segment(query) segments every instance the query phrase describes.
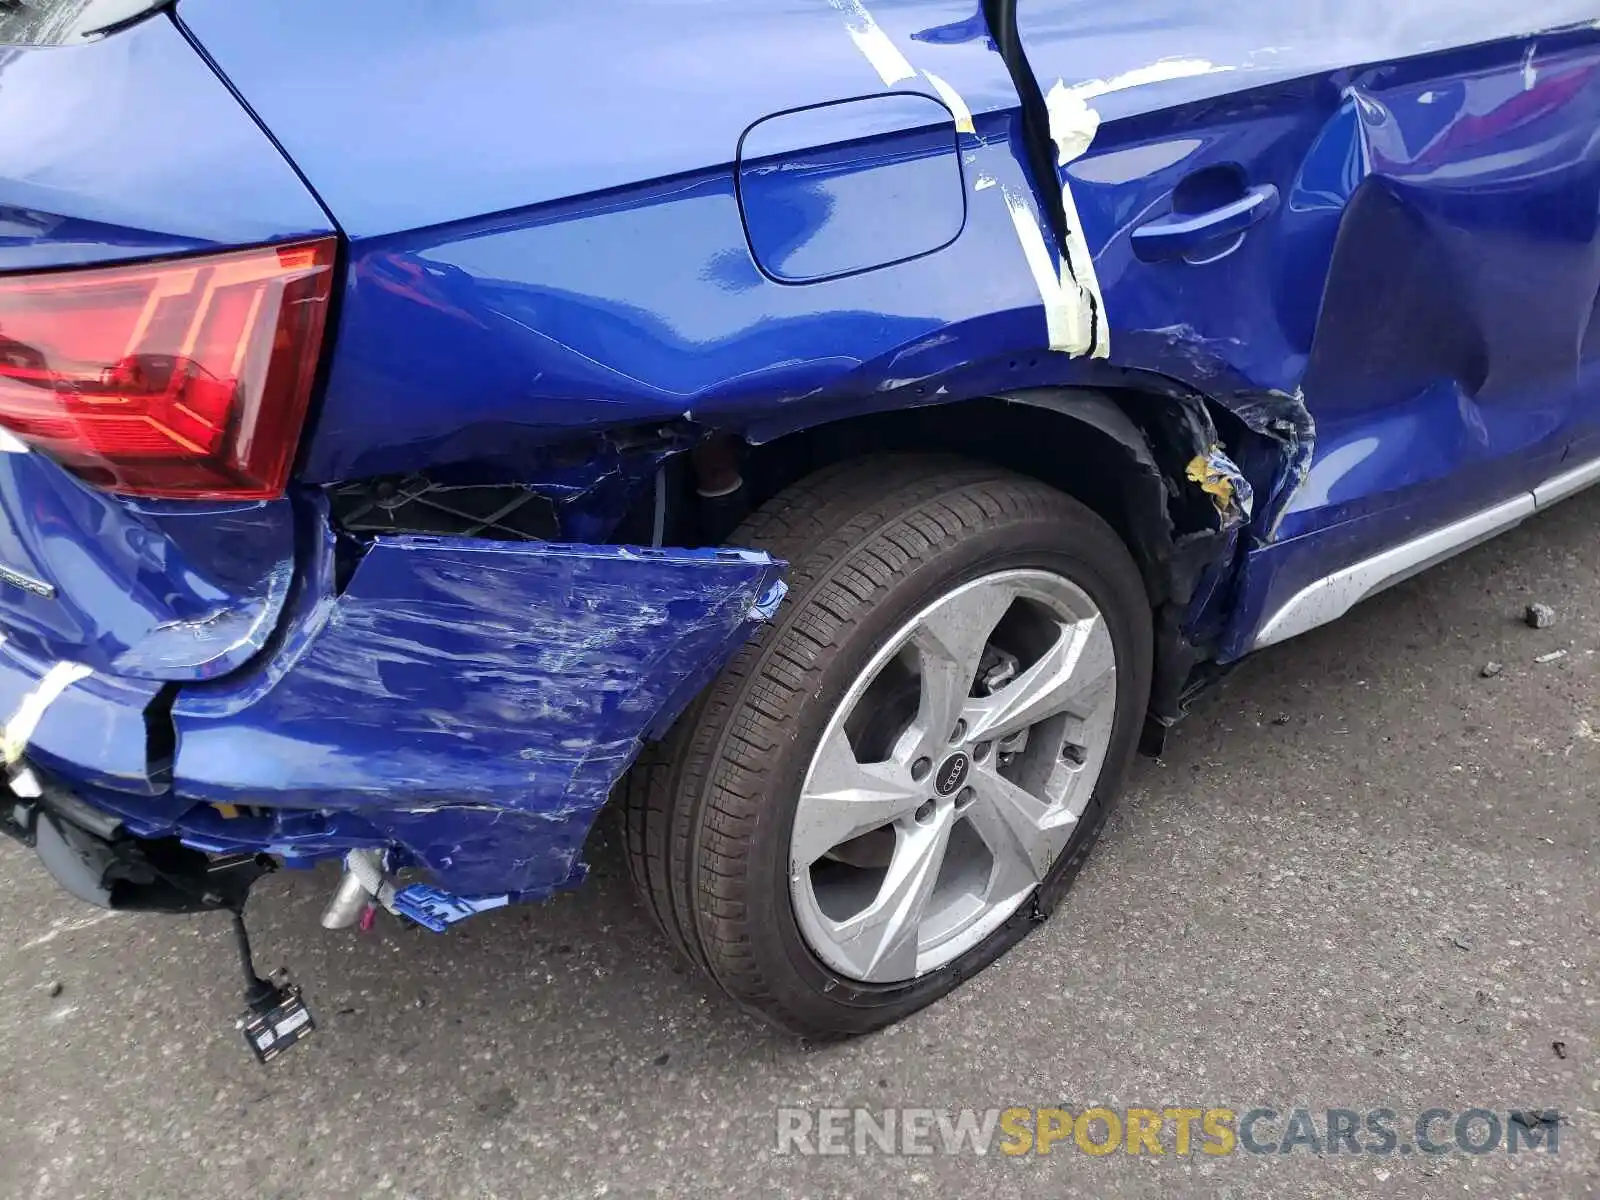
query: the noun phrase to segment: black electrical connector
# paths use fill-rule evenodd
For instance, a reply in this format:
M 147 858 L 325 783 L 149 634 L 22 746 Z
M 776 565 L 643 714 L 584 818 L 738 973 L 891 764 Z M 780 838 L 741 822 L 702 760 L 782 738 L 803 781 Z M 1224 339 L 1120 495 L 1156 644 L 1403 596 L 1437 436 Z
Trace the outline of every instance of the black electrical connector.
M 313 1016 L 303 1000 L 298 985 L 274 983 L 257 975 L 242 907 L 230 909 L 244 980 L 244 997 L 247 1007 L 237 1022 L 249 1047 L 261 1063 L 267 1063 L 314 1032 L 316 1027 Z

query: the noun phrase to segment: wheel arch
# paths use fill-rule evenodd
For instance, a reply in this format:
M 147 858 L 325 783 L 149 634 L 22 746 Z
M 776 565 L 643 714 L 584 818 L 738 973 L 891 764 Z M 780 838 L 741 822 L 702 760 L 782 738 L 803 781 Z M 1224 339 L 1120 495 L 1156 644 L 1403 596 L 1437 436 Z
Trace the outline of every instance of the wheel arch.
M 989 462 L 1043 481 L 1084 503 L 1116 530 L 1139 566 L 1155 621 L 1157 657 L 1146 749 L 1159 750 L 1160 734 L 1182 714 L 1189 684 L 1210 658 L 1232 582 L 1235 554 L 1250 513 L 1250 485 L 1228 456 L 1213 412 L 1200 397 L 1175 385 L 1161 390 L 1136 388 L 1039 387 L 941 404 L 889 411 L 821 424 L 752 448 L 746 466 L 758 500 L 806 474 L 844 459 L 894 452 L 942 452 Z

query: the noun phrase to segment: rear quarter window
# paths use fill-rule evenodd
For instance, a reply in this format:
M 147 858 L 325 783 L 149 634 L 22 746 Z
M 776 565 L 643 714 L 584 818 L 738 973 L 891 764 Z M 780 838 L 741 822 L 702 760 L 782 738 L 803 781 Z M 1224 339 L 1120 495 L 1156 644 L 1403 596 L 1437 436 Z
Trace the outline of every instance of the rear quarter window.
M 0 45 L 67 45 L 96 39 L 164 6 L 167 0 L 0 0 Z

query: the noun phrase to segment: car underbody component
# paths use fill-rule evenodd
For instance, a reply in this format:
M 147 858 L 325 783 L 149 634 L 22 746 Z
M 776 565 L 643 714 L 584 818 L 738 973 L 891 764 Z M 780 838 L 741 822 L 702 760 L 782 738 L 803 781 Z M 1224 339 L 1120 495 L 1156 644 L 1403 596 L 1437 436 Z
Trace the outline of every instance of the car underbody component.
M 397 889 L 390 880 L 387 865 L 389 854 L 385 850 L 357 849 L 345 855 L 345 870 L 322 916 L 322 926 L 326 929 L 343 929 L 359 924 L 365 930 L 377 906 L 435 932 L 444 932 L 449 926 L 478 913 L 505 906 L 511 902 L 510 894 L 470 897 L 459 897 L 439 888 L 423 884 L 411 884 Z
M 700 533 L 711 543 L 720 542 L 748 514 L 750 506 L 749 491 L 740 471 L 738 439 L 725 434 L 717 434 L 697 444 L 691 454 L 698 511 L 697 515 Z
M 253 1053 L 263 1065 L 312 1034 L 316 1028 L 315 1020 L 302 998 L 299 986 L 285 981 L 277 983 L 259 976 L 255 969 L 249 937 L 242 906 L 231 911 L 232 926 L 244 976 L 246 1009 L 236 1023 Z M 274 974 L 282 980 L 282 971 Z
M 33 848 L 46 868 L 66 891 L 89 904 L 116 910 L 186 914 L 241 907 L 253 884 L 276 866 L 266 855 L 250 852 L 212 856 L 187 846 L 175 837 L 142 838 L 131 833 L 120 818 L 86 802 L 25 762 L 13 765 L 4 786 L 1 832 Z
M 556 539 L 560 533 L 553 502 L 532 488 L 517 484 L 446 484 L 422 473 L 402 478 L 367 480 L 339 485 L 328 489 L 333 519 L 347 533 L 369 535 L 408 533 L 490 538 L 518 542 Z
M 388 881 L 385 863 L 387 856 L 386 851 L 370 849 L 354 849 L 345 856 L 345 868 L 338 885 L 321 918 L 322 927 L 329 930 L 347 928 L 358 923 L 375 903 L 392 909 L 395 889 Z
M 109 909 L 172 913 L 229 912 L 242 967 L 246 1010 L 235 1023 L 258 1060 L 265 1063 L 314 1032 L 315 1022 L 296 985 L 287 982 L 282 970 L 265 979 L 256 973 L 243 911 L 252 885 L 276 866 L 267 856 L 256 854 L 210 856 L 182 845 L 176 838 L 142 839 L 130 836 L 119 818 L 92 807 L 25 763 L 12 769 L 0 797 L 0 832 L 35 849 L 40 861 L 65 890 L 85 902 Z
M 442 933 L 451 925 L 478 913 L 506 906 L 512 900 L 509 895 L 474 897 L 458 897 L 437 888 L 422 884 L 412 884 L 401 889 L 394 895 L 392 911 L 436 933 Z

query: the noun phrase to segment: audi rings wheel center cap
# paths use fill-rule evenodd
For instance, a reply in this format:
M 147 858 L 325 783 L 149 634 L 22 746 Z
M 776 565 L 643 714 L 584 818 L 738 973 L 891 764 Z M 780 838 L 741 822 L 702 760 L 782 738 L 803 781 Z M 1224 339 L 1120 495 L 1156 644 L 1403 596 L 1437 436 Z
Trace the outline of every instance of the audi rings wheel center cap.
M 947 758 L 939 767 L 935 780 L 936 791 L 941 796 L 951 796 L 965 783 L 969 773 L 970 761 L 965 753 L 956 753 Z

